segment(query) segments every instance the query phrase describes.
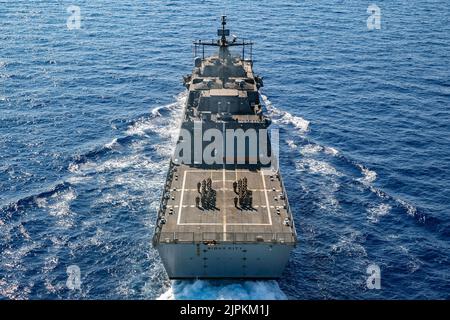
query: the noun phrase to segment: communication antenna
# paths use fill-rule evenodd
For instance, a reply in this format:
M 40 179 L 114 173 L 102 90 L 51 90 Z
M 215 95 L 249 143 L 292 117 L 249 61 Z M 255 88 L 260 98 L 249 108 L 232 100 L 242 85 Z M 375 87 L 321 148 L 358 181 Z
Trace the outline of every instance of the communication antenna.
M 224 14 L 221 19 L 222 19 L 221 25 L 222 23 L 222 29 L 219 29 L 218 32 L 218 36 L 221 36 L 221 46 L 226 46 L 227 42 L 227 41 L 226 37 L 230 35 L 230 30 L 225 28 L 227 22 L 226 18 L 227 18 Z

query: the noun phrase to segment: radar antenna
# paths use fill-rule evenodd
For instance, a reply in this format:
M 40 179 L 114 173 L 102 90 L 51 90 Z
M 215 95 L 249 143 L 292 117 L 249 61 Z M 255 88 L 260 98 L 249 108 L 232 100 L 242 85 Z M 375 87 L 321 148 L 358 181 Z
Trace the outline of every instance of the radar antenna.
M 226 18 L 228 18 L 224 15 L 222 15 L 222 20 L 221 25 L 222 23 L 222 29 L 218 29 L 218 36 L 221 36 L 220 45 L 221 46 L 227 46 L 227 41 L 226 36 L 228 36 L 230 35 L 230 31 L 229 29 L 225 29 L 225 27 L 227 23 Z
M 228 47 L 242 46 L 242 60 L 252 62 L 253 55 L 252 54 L 253 42 L 243 40 L 239 41 L 235 35 L 232 36 L 233 39 L 229 42 L 227 38 L 230 34 L 230 29 L 226 29 L 227 21 L 227 16 L 222 14 L 221 18 L 221 22 L 222 28 L 217 30 L 217 35 L 221 38 L 210 41 L 212 42 L 197 40 L 199 41 L 194 41 L 194 57 L 197 57 L 198 50 L 201 46 L 202 60 L 206 59 L 205 58 L 205 46 L 212 46 L 219 47 L 219 57 L 223 58 L 229 55 Z M 246 59 L 245 51 L 246 47 L 250 47 L 250 59 Z

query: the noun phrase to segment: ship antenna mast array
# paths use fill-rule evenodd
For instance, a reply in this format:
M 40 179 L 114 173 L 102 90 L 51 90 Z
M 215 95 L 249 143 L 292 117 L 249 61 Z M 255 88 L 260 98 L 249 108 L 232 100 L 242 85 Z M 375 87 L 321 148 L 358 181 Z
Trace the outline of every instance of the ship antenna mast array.
M 237 42 L 237 37 L 233 36 L 233 41 L 229 42 L 227 40 L 227 36 L 230 36 L 230 30 L 226 29 L 227 19 L 227 15 L 221 15 L 221 22 L 222 28 L 217 30 L 217 35 L 221 38 L 218 40 L 213 40 L 210 42 L 206 42 L 199 40 L 194 42 L 194 57 L 197 57 L 198 50 L 201 46 L 202 52 L 202 60 L 206 59 L 205 58 L 205 46 L 211 46 L 220 47 L 221 52 L 224 52 L 225 47 L 242 46 L 242 59 L 245 61 L 250 61 L 252 64 L 253 56 L 252 50 L 253 48 L 253 42 L 244 40 Z M 245 59 L 245 46 L 250 47 L 250 59 L 248 60 Z
M 226 46 L 227 45 L 227 41 L 226 36 L 229 36 L 230 32 L 230 30 L 225 28 L 227 22 L 226 20 L 226 16 L 224 15 L 222 15 L 222 20 L 221 25 L 222 23 L 222 27 L 221 31 L 219 28 L 218 33 L 218 35 L 221 36 L 221 41 L 220 45 L 222 46 Z

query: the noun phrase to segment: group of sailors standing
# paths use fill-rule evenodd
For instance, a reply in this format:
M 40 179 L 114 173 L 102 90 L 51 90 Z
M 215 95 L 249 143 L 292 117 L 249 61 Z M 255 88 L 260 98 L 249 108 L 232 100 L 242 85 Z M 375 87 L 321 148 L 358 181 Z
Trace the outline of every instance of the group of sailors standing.
M 197 190 L 199 194 L 195 199 L 196 203 L 196 207 L 200 207 L 207 210 L 216 208 L 216 192 L 212 187 L 212 181 L 211 177 L 206 179 L 201 180 L 203 181 L 197 183 Z
M 248 181 L 246 177 L 243 177 L 243 178 L 233 182 L 233 190 L 237 195 L 234 199 L 234 204 L 236 208 L 249 209 L 253 208 L 252 207 L 252 193 L 253 192 L 248 189 L 247 184 Z
M 217 195 L 215 190 L 212 187 L 212 178 L 207 178 L 197 183 L 197 190 L 199 194 L 195 199 L 196 207 L 208 210 L 216 208 L 216 200 Z M 249 190 L 247 185 L 248 181 L 246 177 L 233 182 L 233 190 L 236 195 L 233 200 L 234 200 L 234 206 L 237 208 L 247 210 L 252 208 L 252 203 L 253 199 L 251 190 Z

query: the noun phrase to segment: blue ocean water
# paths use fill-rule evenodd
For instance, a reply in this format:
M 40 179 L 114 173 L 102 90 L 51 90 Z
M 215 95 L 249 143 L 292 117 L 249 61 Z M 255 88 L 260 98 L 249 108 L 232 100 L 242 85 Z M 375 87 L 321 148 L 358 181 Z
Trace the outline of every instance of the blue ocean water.
M 374 0 L 381 10 L 381 30 L 367 30 L 368 2 L 356 0 L 189 1 L 181 0 L 90 1 L 84 0 L 57 1 L 1 0 L 0 5 L 0 299 L 152 299 L 163 298 L 224 299 L 449 299 L 450 285 L 450 79 L 450 3 L 445 0 Z M 256 41 L 254 49 L 255 70 L 265 78 L 264 99 L 281 137 L 281 165 L 300 240 L 280 281 L 169 281 L 151 241 L 157 209 L 169 158 L 173 148 L 185 95 L 180 78 L 192 70 L 192 39 L 213 38 L 221 14 L 228 14 L 232 33 Z M 368 290 L 366 268 L 373 263 L 381 268 L 381 290 Z M 81 290 L 68 290 L 66 268 L 75 264 L 81 269 Z M 82 19 L 80 30 L 67 29 L 68 5 L 80 6 Z

